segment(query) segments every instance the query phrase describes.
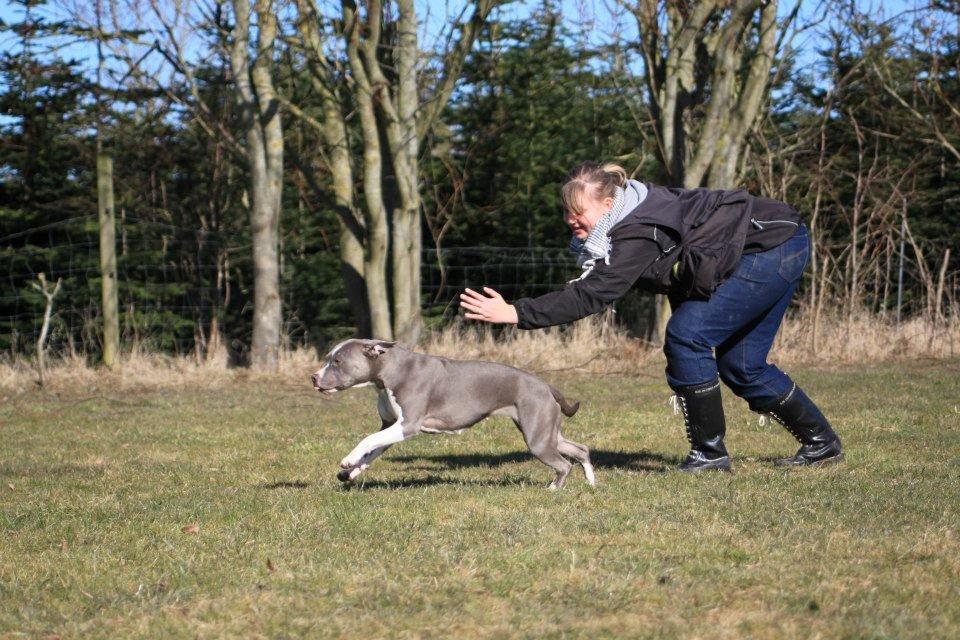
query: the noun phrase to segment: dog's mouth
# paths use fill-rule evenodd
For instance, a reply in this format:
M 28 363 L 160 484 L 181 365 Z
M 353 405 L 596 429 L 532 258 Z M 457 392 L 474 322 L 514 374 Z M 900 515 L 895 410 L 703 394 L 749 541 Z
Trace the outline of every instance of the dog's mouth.
M 327 396 L 332 395 L 339 390 L 335 388 L 323 388 L 319 386 L 313 387 L 321 394 Z

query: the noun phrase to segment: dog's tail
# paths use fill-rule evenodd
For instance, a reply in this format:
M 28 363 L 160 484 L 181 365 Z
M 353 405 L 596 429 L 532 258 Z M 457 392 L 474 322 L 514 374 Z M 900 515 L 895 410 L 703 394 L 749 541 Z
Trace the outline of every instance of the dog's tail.
M 552 386 L 549 387 L 554 398 L 561 408 L 562 413 L 567 417 L 571 417 L 578 411 L 580 403 L 576 402 L 569 404 L 561 393 L 557 389 Z

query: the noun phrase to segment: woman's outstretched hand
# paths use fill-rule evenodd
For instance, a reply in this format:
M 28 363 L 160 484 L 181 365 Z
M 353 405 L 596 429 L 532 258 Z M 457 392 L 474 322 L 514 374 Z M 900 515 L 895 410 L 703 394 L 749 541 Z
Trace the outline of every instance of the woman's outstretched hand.
M 468 288 L 460 296 L 460 305 L 466 310 L 465 317 L 469 319 L 478 320 L 493 323 L 499 323 L 516 324 L 519 320 L 514 306 L 506 302 L 499 293 L 492 289 L 484 286 L 483 291 L 488 295 L 481 294 Z

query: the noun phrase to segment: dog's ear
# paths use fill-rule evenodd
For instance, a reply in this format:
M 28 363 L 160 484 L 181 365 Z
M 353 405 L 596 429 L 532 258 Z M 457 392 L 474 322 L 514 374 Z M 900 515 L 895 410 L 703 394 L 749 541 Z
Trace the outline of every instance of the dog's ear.
M 364 346 L 363 349 L 363 354 L 370 358 L 377 358 L 395 345 L 395 342 L 383 341 L 378 340 Z

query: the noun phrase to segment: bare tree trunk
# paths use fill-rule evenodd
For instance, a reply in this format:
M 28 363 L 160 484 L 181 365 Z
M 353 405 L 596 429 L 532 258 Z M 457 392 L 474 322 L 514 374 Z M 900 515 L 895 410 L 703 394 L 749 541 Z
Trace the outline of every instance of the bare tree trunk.
M 397 22 L 385 29 L 383 0 L 366 1 L 362 17 L 355 0 L 341 0 L 341 18 L 333 31 L 345 39 L 346 64 L 338 66 L 323 47 L 320 6 L 313 0 L 297 0 L 304 49 L 307 53 L 315 86 L 324 103 L 324 123 L 319 123 L 288 102 L 291 112 L 323 131 L 338 201 L 342 204 L 341 222 L 348 228 L 347 243 L 341 245 L 346 272 L 355 273 L 361 252 L 359 228 L 364 231 L 365 251 L 362 273 L 374 336 L 385 339 L 396 338 L 408 344 L 416 342 L 420 333 L 421 213 L 422 201 L 419 189 L 419 152 L 424 139 L 450 97 L 464 60 L 487 17 L 499 0 L 476 0 L 472 17 L 460 25 L 460 36 L 443 55 L 443 73 L 428 91 L 418 85 L 417 17 L 413 0 L 397 0 Z M 357 114 L 363 152 L 360 173 L 363 195 L 362 207 L 354 205 L 349 153 L 346 147 L 346 108 Z M 392 272 L 391 281 L 387 283 L 386 265 L 389 258 Z M 338 156 L 333 149 L 344 148 L 344 155 Z M 339 98 L 350 95 L 352 104 Z M 420 104 L 420 96 L 427 96 L 427 102 Z
M 938 278 L 937 287 L 935 297 L 934 314 L 934 320 L 938 322 L 944 319 L 941 310 L 947 269 L 949 265 L 949 260 L 951 251 L 949 246 L 945 251 L 941 267 Z
M 46 340 L 48 335 L 54 299 L 60 290 L 62 282 L 62 278 L 58 278 L 57 283 L 51 292 L 43 272 L 38 275 L 39 284 L 32 282 L 32 286 L 44 296 L 46 302 L 41 331 L 37 343 L 38 385 L 43 388 L 45 381 L 45 356 Z
M 357 325 L 358 336 L 370 337 L 372 333 L 365 278 L 364 243 L 366 231 L 364 218 L 357 210 L 354 193 L 354 174 L 346 122 L 341 107 L 341 98 L 327 62 L 319 26 L 319 15 L 314 0 L 297 0 L 299 30 L 302 36 L 311 72 L 311 84 L 321 98 L 323 121 L 317 122 L 293 105 L 289 105 L 294 115 L 319 130 L 327 150 L 340 229 L 339 241 L 342 275 L 346 294 Z M 306 176 L 315 191 L 321 190 L 311 175 Z
M 854 193 L 852 218 L 850 225 L 850 251 L 848 259 L 848 268 L 850 276 L 847 305 L 847 322 L 849 331 L 855 312 L 859 304 L 859 234 L 861 209 L 864 201 L 866 188 L 864 184 L 863 157 L 863 137 L 856 121 L 851 114 L 851 118 L 856 134 L 858 145 L 856 184 Z
M 808 308 L 814 313 L 815 318 L 819 318 L 818 290 L 819 284 L 818 275 L 820 245 L 817 225 L 822 201 L 824 182 L 824 171 L 826 151 L 826 125 L 829 109 L 825 109 L 820 123 L 819 132 L 820 146 L 819 150 L 817 170 L 815 178 L 817 182 L 813 211 L 811 218 L 809 230 L 810 247 L 811 275 L 810 300 Z M 818 341 L 818 323 L 814 322 L 811 347 L 814 355 L 817 355 Z
M 886 317 L 889 309 L 889 302 L 890 286 L 892 271 L 893 252 L 894 242 L 892 237 L 892 227 L 887 237 L 885 245 L 885 263 L 883 283 L 883 291 L 881 305 L 881 316 Z
M 819 298 L 815 300 L 813 326 L 813 352 L 816 356 L 819 351 L 819 332 L 821 315 L 826 294 L 828 273 L 830 257 L 829 253 L 825 253 L 823 259 L 819 289 Z
M 355 93 L 360 119 L 360 126 L 363 138 L 363 183 L 367 216 L 368 244 L 364 272 L 371 315 L 371 328 L 375 338 L 389 340 L 393 337 L 387 288 L 386 268 L 389 235 L 383 193 L 383 165 L 379 130 L 375 111 L 373 89 L 360 55 L 361 40 L 360 35 L 361 28 L 355 5 L 349 0 L 343 0 L 344 27 L 347 38 L 347 52 L 350 68 L 357 85 Z
M 749 133 L 753 130 L 765 100 L 776 47 L 776 22 L 777 2 L 773 1 L 761 5 L 759 21 L 758 43 L 755 50 L 747 52 L 742 48 L 743 37 L 758 3 L 747 1 L 734 3 L 731 17 L 723 33 L 721 46 L 718 51 L 714 78 L 715 86 L 722 89 L 721 95 L 711 97 L 707 120 L 703 125 L 700 144 L 692 161 L 693 166 L 686 179 L 689 186 L 699 186 L 703 179 L 702 168 L 709 162 L 708 186 L 712 188 L 733 188 L 739 181 L 739 161 L 747 146 Z M 737 87 L 733 86 L 737 80 L 736 69 L 749 60 L 749 70 Z
M 650 114 L 655 133 L 659 157 L 671 186 L 725 188 L 735 187 L 740 177 L 745 149 L 765 102 L 777 46 L 777 1 L 763 3 L 758 0 L 707 0 L 689 5 L 655 0 L 619 0 L 633 15 L 638 25 Z M 662 342 L 670 312 L 669 306 L 662 297 L 657 297 L 655 336 Z M 745 42 L 755 42 L 755 48 L 746 48 Z M 754 22 L 757 30 L 751 35 Z
M 355 48 L 363 55 L 351 57 L 354 75 L 359 77 L 361 90 L 371 94 L 378 109 L 377 136 L 381 130 L 385 133 L 391 159 L 390 163 L 400 201 L 391 212 L 391 252 L 393 304 L 392 313 L 393 336 L 405 344 L 415 343 L 419 334 L 420 320 L 419 295 L 419 278 L 413 281 L 415 263 L 419 263 L 419 219 L 420 203 L 417 160 L 419 145 L 416 123 L 416 112 L 418 104 L 416 62 L 418 57 L 415 12 L 412 0 L 399 0 L 398 36 L 392 50 L 396 76 L 392 82 L 387 78 L 378 55 L 382 37 L 383 6 L 379 0 L 371 0 L 367 5 L 366 37 Z M 364 128 L 366 145 L 372 144 Z M 416 242 L 413 237 L 415 227 L 418 237 Z
M 254 311 L 251 350 L 251 366 L 258 371 L 275 371 L 278 366 L 281 325 L 281 305 L 279 289 L 279 231 L 283 170 L 283 142 L 279 104 L 272 82 L 273 64 L 272 57 L 277 28 L 275 9 L 271 0 L 257 0 L 254 9 L 257 15 L 258 31 L 256 46 L 257 54 L 251 67 L 248 52 L 250 33 L 250 8 L 246 0 L 233 0 L 235 19 L 231 52 L 231 66 L 234 79 L 234 87 L 246 141 L 245 151 L 249 166 L 250 214 L 254 277 Z
M 690 188 L 707 185 L 716 188 L 728 188 L 736 185 L 744 149 L 764 106 L 777 44 L 777 1 L 737 0 L 730 2 L 708 0 L 685 7 L 679 3 L 642 0 L 632 3 L 620 0 L 634 15 L 640 34 L 640 46 L 644 59 L 645 79 L 659 156 L 672 185 Z M 755 47 L 747 48 L 743 43 L 755 41 Z M 754 20 L 757 31 L 750 37 Z
M 407 344 L 415 344 L 419 338 L 422 323 L 420 301 L 421 232 L 418 154 L 419 150 L 416 116 L 418 106 L 417 75 L 416 65 L 418 56 L 417 21 L 413 0 L 399 0 L 398 40 L 394 55 L 397 71 L 397 124 L 388 128 L 401 199 L 402 209 L 398 216 L 403 222 L 403 237 L 397 239 L 394 252 L 394 296 L 395 304 L 394 319 L 395 337 Z
M 914 237 L 905 217 L 903 220 L 903 228 L 906 233 L 907 238 L 915 252 L 917 268 L 919 273 L 919 277 L 924 287 L 925 293 L 925 313 L 927 317 L 932 317 L 934 309 L 934 285 L 933 276 L 928 267 L 921 247 Z

